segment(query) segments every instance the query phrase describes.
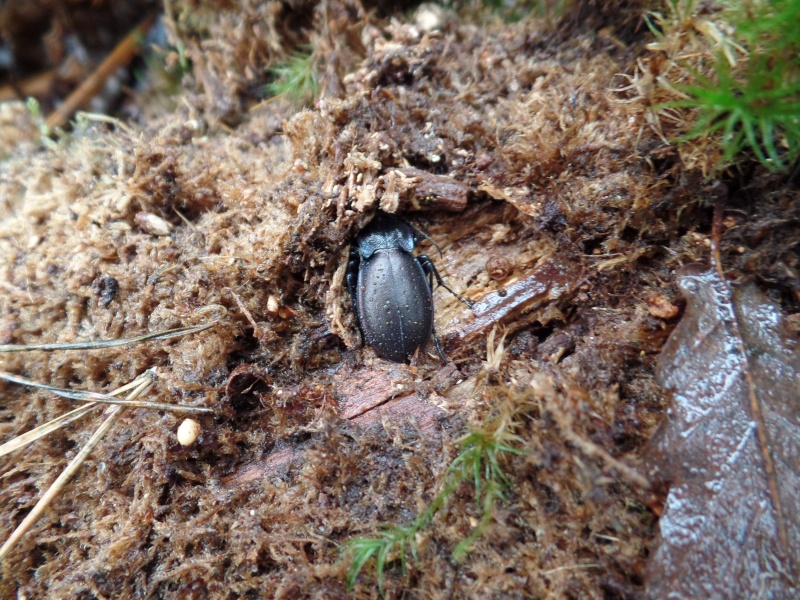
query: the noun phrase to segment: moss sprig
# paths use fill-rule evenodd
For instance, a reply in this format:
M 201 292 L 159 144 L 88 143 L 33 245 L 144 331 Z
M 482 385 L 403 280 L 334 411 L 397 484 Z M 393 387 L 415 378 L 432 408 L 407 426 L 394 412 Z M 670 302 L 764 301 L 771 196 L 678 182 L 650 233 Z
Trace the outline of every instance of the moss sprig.
M 744 152 L 751 152 L 759 162 L 772 171 L 783 171 L 800 156 L 800 61 L 797 57 L 800 53 L 800 0 L 739 0 L 728 3 L 720 17 L 731 27 L 733 41 L 725 36 L 708 36 L 713 39 L 720 37 L 710 65 L 705 74 L 700 73 L 700 66 L 684 65 L 694 81 L 675 86 L 685 97 L 661 106 L 696 111 L 696 120 L 688 132 L 677 140 L 680 142 L 720 135 L 723 164 L 729 164 Z M 734 46 L 743 51 L 741 58 L 735 57 L 730 49 Z M 693 21 L 682 18 L 684 24 Z
M 511 484 L 501 465 L 507 456 L 525 452 L 516 445 L 519 441 L 514 432 L 517 427 L 517 417 L 522 403 L 507 402 L 483 429 L 473 431 L 458 440 L 459 452 L 445 471 L 439 491 L 425 509 L 409 525 L 388 527 L 378 535 L 353 539 L 345 546 L 345 554 L 350 560 L 347 576 L 348 590 L 352 590 L 362 570 L 374 559 L 376 577 L 380 593 L 384 594 L 384 579 L 386 569 L 391 562 L 399 561 L 404 574 L 410 553 L 412 559 L 417 560 L 416 538 L 418 533 L 428 527 L 436 515 L 445 507 L 456 490 L 464 484 L 472 485 L 474 499 L 481 513 L 481 519 L 468 536 L 459 542 L 452 553 L 454 559 L 459 560 L 465 556 L 471 546 L 484 532 L 492 520 L 497 503 L 505 498 L 504 493 Z
M 287 61 L 275 67 L 272 71 L 275 78 L 268 86 L 268 91 L 273 97 L 284 96 L 301 105 L 307 105 L 315 99 L 319 90 L 319 77 L 317 69 L 317 59 L 313 51 L 306 49 L 292 54 Z

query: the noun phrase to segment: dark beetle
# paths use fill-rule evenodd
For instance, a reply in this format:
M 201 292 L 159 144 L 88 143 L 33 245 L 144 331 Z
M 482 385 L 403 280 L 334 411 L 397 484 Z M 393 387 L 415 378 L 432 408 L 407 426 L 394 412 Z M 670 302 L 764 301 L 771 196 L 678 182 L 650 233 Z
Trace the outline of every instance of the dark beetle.
M 374 348 L 380 357 L 396 362 L 403 362 L 425 345 L 433 333 L 437 350 L 442 359 L 446 361 L 433 328 L 433 278 L 465 304 L 470 305 L 444 284 L 431 259 L 425 255 L 415 257 L 412 252 L 418 240 L 417 232 L 411 225 L 380 211 L 373 220 L 356 238 L 355 247 L 351 249 L 347 277 L 347 284 L 365 342 Z

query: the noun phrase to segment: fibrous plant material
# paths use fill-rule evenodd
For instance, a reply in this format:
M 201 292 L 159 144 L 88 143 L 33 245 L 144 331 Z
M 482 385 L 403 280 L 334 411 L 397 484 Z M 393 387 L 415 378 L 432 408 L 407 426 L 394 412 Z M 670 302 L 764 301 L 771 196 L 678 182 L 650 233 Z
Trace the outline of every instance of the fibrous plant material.
M 519 425 L 518 453 L 497 453 L 509 486 L 476 502 L 474 484 L 464 481 L 414 539 L 417 555 L 403 578 L 394 550 L 385 553 L 383 587 L 388 597 L 424 595 L 445 580 L 453 597 L 634 597 L 641 592 L 643 567 L 655 525 L 650 498 L 634 468 L 665 403 L 651 376 L 656 354 L 676 319 L 675 310 L 647 310 L 654 305 L 681 307 L 671 276 L 678 264 L 704 256 L 707 212 L 695 199 L 708 188 L 676 159 L 678 153 L 638 123 L 632 105 L 617 103 L 608 91 L 615 73 L 627 72 L 644 53 L 645 31 L 620 33 L 615 19 L 601 21 L 605 31 L 589 31 L 593 6 L 607 11 L 627 3 L 579 2 L 579 34 L 567 24 L 556 32 L 530 20 L 510 25 L 495 18 L 463 22 L 457 13 L 417 25 L 404 14 L 385 21 L 356 2 L 284 2 L 193 3 L 170 1 L 187 56 L 179 105 L 169 112 L 137 105 L 128 130 L 95 123 L 49 148 L 18 149 L 13 160 L 0 162 L 0 193 L 10 204 L 0 224 L 2 342 L 18 344 L 122 337 L 182 323 L 198 306 L 221 306 L 228 312 L 215 328 L 165 347 L 108 348 L 77 361 L 55 354 L 3 355 L 7 370 L 63 388 L 111 390 L 153 364 L 164 369 L 163 402 L 176 398 L 220 412 L 191 446 L 181 446 L 175 435 L 180 419 L 159 411 L 125 411 L 116 430 L 38 526 L 15 549 L 0 582 L 2 596 L 261 597 L 346 596 L 348 563 L 340 559 L 340 546 L 358 536 L 379 537 L 381 524 L 410 525 L 426 511 L 444 482 L 465 431 L 481 429 L 509 393 L 529 398 L 534 375 L 552 383 Z M 453 365 L 422 353 L 413 363 L 387 366 L 362 345 L 343 283 L 348 245 L 378 209 L 390 207 L 443 245 L 442 276 L 479 305 L 477 316 L 438 289 L 434 293 L 436 327 Z M 38 481 L 49 481 L 91 433 L 74 424 L 30 446 L 0 485 L 0 526 L 9 533 L 36 500 Z M 299 45 L 316 39 L 325 98 L 306 111 L 289 102 L 261 103 L 272 68 Z M 73 407 L 38 390 L 27 404 L 10 386 L 2 388 L 0 427 L 11 435 L 29 430 Z M 375 597 L 374 563 L 380 544 L 357 581 L 354 597 Z M 483 363 L 488 335 L 499 323 L 509 334 Z M 329 73 L 346 46 L 364 62 L 345 60 Z M 501 259 L 501 271 L 487 266 L 489 256 Z M 470 554 L 452 560 L 463 541 Z
M 118 404 L 110 407 L 106 418 L 89 440 L 42 496 L 36 504 L 12 533 L 0 549 L 0 564 L 4 560 L 18 542 L 36 522 L 55 498 L 60 494 L 63 489 L 80 468 L 86 459 L 120 417 L 126 408 L 124 404 Z M 130 403 L 134 402 L 135 398 L 146 392 L 155 382 L 154 372 L 147 372 L 134 382 L 134 388 L 125 401 Z M 122 392 L 124 388 L 119 388 L 116 392 Z
M 46 390 L 58 396 L 87 403 L 86 405 L 63 415 L 12 439 L 0 446 L 0 456 L 4 456 L 62 428 L 66 425 L 83 417 L 100 405 L 109 404 L 108 416 L 86 444 L 48 489 L 0 548 L 0 562 L 6 557 L 78 471 L 86 459 L 127 408 L 144 408 L 165 410 L 177 413 L 212 413 L 210 408 L 184 406 L 135 400 L 150 389 L 156 380 L 155 369 L 150 369 L 133 381 L 120 387 L 108 394 L 67 389 L 37 382 L 0 370 L 0 379 L 27 386 Z M 145 341 L 170 339 L 205 330 L 212 326 L 214 322 L 152 333 L 133 338 L 95 342 L 82 342 L 26 345 L 0 345 L 0 352 L 12 353 L 17 352 L 65 350 L 84 350 L 131 345 Z M 114 397 L 132 389 L 125 401 Z

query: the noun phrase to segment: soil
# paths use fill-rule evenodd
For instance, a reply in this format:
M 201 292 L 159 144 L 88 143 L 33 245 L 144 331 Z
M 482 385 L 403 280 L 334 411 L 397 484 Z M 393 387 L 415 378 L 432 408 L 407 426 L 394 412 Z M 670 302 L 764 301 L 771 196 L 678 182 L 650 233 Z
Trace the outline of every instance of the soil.
M 460 561 L 451 552 L 482 519 L 471 486 L 464 484 L 416 540 L 416 559 L 386 569 L 385 596 L 392 598 L 634 598 L 640 596 L 667 486 L 648 477 L 648 445 L 670 402 L 653 378 L 655 360 L 683 310 L 674 275 L 683 264 L 708 260 L 712 212 L 724 210 L 723 262 L 736 277 L 751 277 L 790 314 L 800 313 L 800 194 L 785 174 L 771 174 L 748 162 L 713 179 L 688 166 L 648 122 L 645 99 L 620 89 L 620 74 L 631 75 L 650 54 L 641 2 L 575 2 L 565 15 L 510 23 L 480 8 L 457 12 L 410 5 L 406 13 L 353 1 L 234 2 L 170 2 L 164 25 L 188 61 L 175 96 L 155 74 L 105 104 L 123 123 L 84 120 L 48 144 L 38 139 L 39 124 L 20 101 L 0 104 L 0 344 L 20 344 L 118 338 L 216 320 L 211 329 L 176 340 L 92 351 L 3 354 L 2 370 L 56 386 L 111 392 L 153 366 L 160 378 L 149 400 L 213 408 L 196 443 L 183 448 L 175 436 L 181 417 L 162 411 L 128 409 L 64 492 L 1 565 L 0 598 L 345 597 L 347 564 L 346 541 L 411 521 L 434 497 L 462 436 L 507 410 L 516 414 L 515 445 L 524 452 L 502 458 L 510 482 L 484 533 Z M 430 255 L 450 287 L 476 304 L 470 309 L 440 287 L 434 293 L 436 328 L 449 361 L 444 365 L 432 345 L 403 365 L 385 362 L 363 346 L 344 281 L 350 242 L 379 209 L 400 214 L 439 245 L 421 239 L 417 251 Z M 0 532 L 5 540 L 102 421 L 101 411 L 0 460 Z M 313 43 L 321 64 L 320 97 L 302 110 L 286 96 L 264 102 L 272 69 L 302 43 Z M 74 407 L 42 391 L 0 382 L 0 433 L 4 442 Z M 351 596 L 377 597 L 374 569 L 367 566 Z M 137 22 L 128 14 L 110 17 L 109 44 Z M 29 74 L 47 66 L 32 53 L 21 66 Z M 165 63 L 179 63 L 177 48 Z

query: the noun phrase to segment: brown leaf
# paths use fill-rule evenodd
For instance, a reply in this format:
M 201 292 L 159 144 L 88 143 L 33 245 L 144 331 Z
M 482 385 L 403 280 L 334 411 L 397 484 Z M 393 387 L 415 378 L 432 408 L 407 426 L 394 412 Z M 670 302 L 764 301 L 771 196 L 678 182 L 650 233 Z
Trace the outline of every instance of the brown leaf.
M 753 284 L 731 285 L 715 271 L 691 266 L 682 272 L 679 283 L 687 302 L 686 313 L 665 346 L 657 369 L 661 385 L 673 391 L 674 402 L 656 446 L 659 474 L 672 483 L 660 522 L 661 540 L 648 568 L 647 594 L 652 598 L 797 598 L 800 539 L 800 354 L 784 334 L 780 310 L 767 301 Z

